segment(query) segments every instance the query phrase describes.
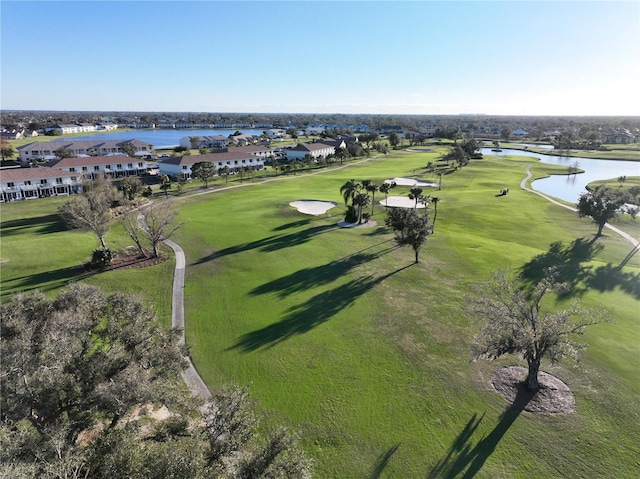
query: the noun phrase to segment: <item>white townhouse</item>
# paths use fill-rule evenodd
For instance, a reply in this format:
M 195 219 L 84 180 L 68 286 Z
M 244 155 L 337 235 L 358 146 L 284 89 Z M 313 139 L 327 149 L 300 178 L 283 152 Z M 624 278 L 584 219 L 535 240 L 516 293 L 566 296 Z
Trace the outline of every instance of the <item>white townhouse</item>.
M 296 159 L 303 159 L 309 154 L 311 158 L 316 159 L 321 157 L 326 158 L 331 155 L 335 154 L 336 147 L 334 146 L 319 142 L 314 143 L 299 143 L 296 147 L 285 150 L 287 159 L 291 160 Z
M 255 171 L 264 170 L 264 156 L 255 154 L 249 151 L 242 151 L 241 148 L 233 148 L 226 152 L 213 153 L 202 155 L 189 155 L 169 158 L 159 163 L 159 172 L 174 177 L 183 179 L 187 179 L 191 177 L 191 167 L 195 164 L 201 162 L 209 162 L 213 164 L 217 170 L 225 167 L 229 167 L 231 173 L 236 173 L 243 167 L 252 167 Z
M 0 169 L 0 202 L 5 202 L 65 195 L 76 193 L 81 190 L 82 177 L 78 173 L 66 171 L 58 168 L 44 167 L 37 167 L 33 168 L 22 168 Z
M 181 138 L 179 143 L 181 147 L 185 147 L 190 149 L 194 147 L 198 149 L 205 148 L 221 149 L 227 147 L 230 139 L 223 135 L 212 135 L 210 136 L 186 136 Z
M 87 157 L 65 158 L 52 162 L 48 167 L 59 169 L 72 174 L 81 176 L 82 178 L 91 180 L 101 175 L 115 177 L 137 176 L 146 173 L 151 167 L 149 164 L 140 158 L 134 158 L 126 156 L 116 155 L 112 156 L 97 156 Z
M 155 149 L 153 144 L 134 139 L 129 140 L 81 140 L 77 141 L 63 140 L 57 140 L 45 142 L 34 142 L 21 146 L 17 148 L 20 160 L 24 163 L 39 159 L 43 159 L 50 160 L 56 158 L 54 151 L 63 148 L 71 150 L 77 156 L 103 156 L 121 154 L 125 154 L 123 149 L 127 143 L 135 148 L 136 156 L 149 157 L 155 155 Z

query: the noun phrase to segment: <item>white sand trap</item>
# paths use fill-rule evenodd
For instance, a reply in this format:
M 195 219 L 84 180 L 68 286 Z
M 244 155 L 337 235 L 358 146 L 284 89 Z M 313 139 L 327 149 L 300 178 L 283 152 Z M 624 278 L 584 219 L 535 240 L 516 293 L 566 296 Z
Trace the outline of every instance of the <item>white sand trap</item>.
M 300 200 L 289 203 L 292 207 L 296 208 L 299 212 L 310 215 L 321 215 L 325 213 L 337 205 L 337 203 L 333 202 L 313 200 Z
M 392 179 L 388 179 L 383 182 L 386 183 L 390 183 L 395 182 L 397 186 L 402 186 L 437 187 L 439 184 L 432 182 L 425 182 L 410 178 L 394 178 Z
M 390 196 L 385 200 L 381 200 L 380 203 L 382 206 L 389 207 L 410 208 L 414 208 L 415 204 L 415 200 L 410 199 L 409 197 L 403 196 Z M 425 208 L 425 202 L 419 201 L 417 205 L 417 209 Z

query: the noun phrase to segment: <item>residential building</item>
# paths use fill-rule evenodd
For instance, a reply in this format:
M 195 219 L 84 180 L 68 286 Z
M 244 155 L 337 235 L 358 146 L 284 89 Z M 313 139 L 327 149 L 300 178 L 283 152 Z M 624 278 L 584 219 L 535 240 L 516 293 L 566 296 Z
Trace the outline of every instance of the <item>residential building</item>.
M 244 150 L 240 148 L 232 148 L 225 152 L 212 153 L 203 155 L 189 155 L 169 158 L 159 163 L 159 172 L 174 177 L 184 179 L 191 178 L 191 167 L 195 164 L 201 162 L 212 162 L 217 170 L 225 167 L 229 167 L 231 173 L 236 173 L 243 167 L 250 167 L 258 171 L 264 169 L 264 162 L 267 157 L 265 152 L 253 152 L 249 150 Z
M 0 202 L 5 202 L 65 195 L 76 193 L 81 190 L 82 176 L 75 172 L 65 171 L 58 168 L 42 167 L 34 168 L 13 168 L 0 170 Z
M 123 147 L 127 144 L 131 144 L 136 151 L 136 156 L 150 157 L 155 155 L 154 145 L 140 140 L 130 139 L 132 140 L 81 140 L 77 141 L 65 140 L 60 140 L 45 142 L 34 142 L 17 148 L 20 160 L 24 163 L 40 159 L 50 160 L 56 158 L 54 151 L 63 148 L 70 149 L 77 156 L 103 156 L 119 154 L 125 154 Z
M 180 146 L 185 147 L 190 149 L 195 147 L 197 149 L 207 148 L 214 149 L 221 149 L 227 147 L 230 139 L 223 135 L 212 135 L 210 136 L 186 136 L 181 138 L 179 142 Z
M 314 143 L 299 143 L 295 148 L 286 149 L 286 155 L 288 160 L 297 159 L 304 159 L 308 154 L 311 158 L 316 159 L 321 157 L 326 158 L 331 155 L 335 154 L 336 147 L 331 145 L 319 142 Z
M 97 156 L 87 157 L 65 158 L 51 162 L 48 167 L 61 170 L 72 174 L 81 176 L 84 179 L 92 180 L 99 176 L 110 176 L 116 178 L 130 176 L 138 176 L 146 173 L 151 169 L 151 165 L 140 158 L 135 158 L 119 155 L 111 156 Z

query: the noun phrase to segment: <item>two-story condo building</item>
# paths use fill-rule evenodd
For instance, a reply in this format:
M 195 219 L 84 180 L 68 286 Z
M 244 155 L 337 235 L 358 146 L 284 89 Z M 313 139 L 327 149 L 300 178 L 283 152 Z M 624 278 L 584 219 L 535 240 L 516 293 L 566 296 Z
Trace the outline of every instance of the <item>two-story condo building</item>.
M 155 155 L 154 145 L 149 143 L 134 139 L 129 140 L 82 140 L 76 141 L 64 140 L 60 140 L 45 142 L 34 142 L 17 148 L 20 159 L 23 163 L 39 159 L 43 159 L 50 160 L 56 158 L 55 151 L 61 148 L 70 149 L 76 156 L 102 156 L 118 154 L 124 154 L 124 149 L 126 144 L 130 144 L 135 150 L 137 156 L 151 156 Z
M 212 153 L 203 155 L 191 155 L 169 158 L 159 163 L 159 171 L 164 174 L 178 178 L 187 179 L 191 177 L 191 167 L 195 164 L 201 162 L 209 162 L 214 164 L 216 170 L 220 170 L 221 168 L 228 167 L 231 173 L 235 173 L 244 167 L 250 167 L 257 171 L 264 169 L 264 161 L 271 154 L 271 150 L 260 149 L 259 147 L 249 147 L 241 148 L 240 147 L 230 149 L 225 152 Z
M 117 155 L 113 156 L 80 157 L 72 158 L 65 158 L 58 160 L 52 162 L 48 167 L 59 169 L 69 173 L 81 176 L 85 179 L 94 179 L 100 175 L 105 176 L 117 177 L 136 176 L 146 173 L 150 168 L 148 163 L 138 158 L 133 158 L 126 156 Z
M 22 168 L 4 169 L 0 170 L 0 202 L 16 201 L 27 199 L 33 199 L 54 196 L 68 195 L 72 193 L 77 193 L 81 188 L 82 176 L 78 173 L 66 171 L 58 168 L 44 167 L 39 168 Z
M 321 157 L 326 158 L 331 155 L 335 154 L 336 147 L 334 146 L 319 142 L 314 143 L 299 143 L 295 148 L 286 149 L 286 155 L 288 160 L 297 159 L 304 159 L 308 154 L 313 160 Z

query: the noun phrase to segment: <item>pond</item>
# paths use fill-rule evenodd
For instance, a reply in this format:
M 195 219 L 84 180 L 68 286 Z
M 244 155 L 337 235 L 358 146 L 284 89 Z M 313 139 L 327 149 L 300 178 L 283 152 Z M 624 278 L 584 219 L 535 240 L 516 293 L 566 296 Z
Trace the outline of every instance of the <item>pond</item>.
M 530 157 L 539 159 L 543 163 L 554 164 L 569 167 L 576 164 L 584 173 L 568 175 L 553 175 L 548 178 L 536 180 L 531 184 L 534 189 L 550 196 L 574 203 L 578 201 L 580 194 L 586 191 L 587 184 L 597 180 L 615 179 L 621 176 L 640 176 L 640 162 L 624 160 L 602 160 L 586 158 L 551 155 L 544 155 L 521 150 L 505 149 L 500 152 L 494 152 L 489 148 L 481 148 L 482 155 L 493 155 L 500 156 L 513 155 Z

